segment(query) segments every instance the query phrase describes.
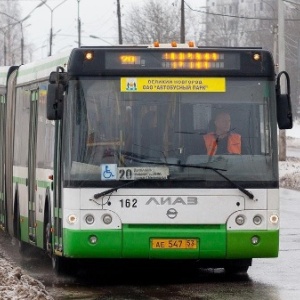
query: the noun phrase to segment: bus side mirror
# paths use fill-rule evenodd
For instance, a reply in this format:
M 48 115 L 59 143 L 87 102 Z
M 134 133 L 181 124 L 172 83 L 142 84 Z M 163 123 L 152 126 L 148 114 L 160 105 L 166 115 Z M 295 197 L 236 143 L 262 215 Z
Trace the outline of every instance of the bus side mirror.
M 60 120 L 62 117 L 63 106 L 64 88 L 62 84 L 51 83 L 48 85 L 47 102 L 47 119 L 50 120 Z
M 64 94 L 66 82 L 66 74 L 63 69 L 64 68 L 58 67 L 56 72 L 51 72 L 49 79 L 48 89 L 47 96 L 47 119 L 50 120 L 58 120 L 62 119 L 63 111 L 63 106 Z
M 278 74 L 277 79 L 276 87 L 277 117 L 277 121 L 279 129 L 291 129 L 293 126 L 292 109 L 290 95 L 290 81 L 288 73 L 284 71 L 283 71 Z M 280 78 L 282 74 L 284 74 L 286 78 L 287 90 L 287 94 L 281 94 Z

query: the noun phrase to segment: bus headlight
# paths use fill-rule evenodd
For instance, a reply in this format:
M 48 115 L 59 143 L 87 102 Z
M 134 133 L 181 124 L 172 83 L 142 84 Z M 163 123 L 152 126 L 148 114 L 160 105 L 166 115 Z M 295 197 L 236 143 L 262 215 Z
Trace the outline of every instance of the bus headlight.
M 90 214 L 88 214 L 87 216 L 86 214 L 85 220 L 88 225 L 92 225 L 94 222 L 94 216 Z
M 69 224 L 73 224 L 76 223 L 77 219 L 77 216 L 74 214 L 72 214 L 68 216 L 67 221 Z
M 279 219 L 278 215 L 274 214 L 270 216 L 270 222 L 273 224 L 277 224 L 279 220 Z
M 255 215 L 253 219 L 253 223 L 256 225 L 260 225 L 262 222 L 262 217 L 259 215 Z
M 245 216 L 243 215 L 238 215 L 235 220 L 236 222 L 236 224 L 241 225 L 243 225 L 245 222 Z
M 112 216 L 108 214 L 104 214 L 106 215 L 103 215 L 102 219 L 105 224 L 108 225 L 112 222 Z

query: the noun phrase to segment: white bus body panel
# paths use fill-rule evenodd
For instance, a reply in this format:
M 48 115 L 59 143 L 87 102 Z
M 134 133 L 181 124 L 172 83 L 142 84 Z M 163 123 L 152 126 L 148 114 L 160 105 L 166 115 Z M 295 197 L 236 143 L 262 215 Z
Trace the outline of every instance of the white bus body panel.
M 122 224 L 190 224 L 196 225 L 211 224 L 227 224 L 227 230 L 249 230 L 255 229 L 259 230 L 274 229 L 278 228 L 278 224 L 270 228 L 269 219 L 271 214 L 279 214 L 274 204 L 278 199 L 278 190 L 277 193 L 266 190 L 250 190 L 256 197 L 252 200 L 238 190 L 234 189 L 209 189 L 205 190 L 195 189 L 186 190 L 178 189 L 124 189 L 119 192 L 113 192 L 111 196 L 107 195 L 98 199 L 94 199 L 94 195 L 102 191 L 98 189 L 76 189 L 66 188 L 63 193 L 63 210 L 65 214 L 63 217 L 63 227 L 73 229 L 121 229 Z M 104 225 L 102 217 L 107 213 L 112 215 L 114 221 L 109 225 Z M 235 219 L 240 214 L 246 215 L 246 220 L 245 224 L 241 226 L 236 224 Z M 95 218 L 95 223 L 89 226 L 85 221 L 85 217 L 91 213 Z M 258 226 L 253 224 L 253 217 L 258 214 L 262 217 L 263 222 Z M 68 221 L 68 216 L 75 215 L 77 221 L 71 225 Z M 269 200 L 273 208 L 268 212 L 268 198 L 273 198 Z M 136 203 L 135 208 L 132 204 Z

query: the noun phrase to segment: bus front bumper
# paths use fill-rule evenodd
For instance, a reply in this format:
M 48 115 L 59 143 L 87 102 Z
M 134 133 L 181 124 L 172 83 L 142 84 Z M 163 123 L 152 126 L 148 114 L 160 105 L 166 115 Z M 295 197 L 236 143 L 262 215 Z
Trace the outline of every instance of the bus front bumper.
M 124 225 L 122 230 L 101 230 L 97 231 L 64 229 L 63 236 L 63 255 L 67 257 L 76 258 L 113 258 L 136 259 L 241 259 L 267 257 L 277 257 L 279 249 L 279 230 L 239 231 L 227 231 L 225 225 L 182 226 L 168 226 Z M 192 248 L 187 247 L 183 248 L 180 244 L 176 243 L 181 241 L 197 241 L 197 245 Z M 173 244 L 172 248 L 168 248 L 168 243 Z M 157 244 L 155 247 L 153 241 Z

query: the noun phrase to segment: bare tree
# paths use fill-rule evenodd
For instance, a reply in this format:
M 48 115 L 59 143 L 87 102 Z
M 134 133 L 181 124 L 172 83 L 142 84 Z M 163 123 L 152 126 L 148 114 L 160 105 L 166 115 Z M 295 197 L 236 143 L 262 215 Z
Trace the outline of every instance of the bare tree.
M 24 43 L 24 39 L 23 21 L 20 16 L 20 7 L 18 1 L 13 1 L 7 0 L 0 2 L 0 10 L 1 14 L 0 23 L 0 39 L 1 43 L 0 52 L 0 61 L 1 65 L 11 65 L 20 64 L 22 55 L 26 55 L 25 47 Z M 24 58 L 24 62 L 27 60 Z
M 172 1 L 164 0 L 152 0 L 141 2 L 127 9 L 127 12 L 124 16 L 123 34 L 125 43 L 134 44 L 150 44 L 157 40 L 162 43 L 169 43 L 174 40 L 179 42 L 180 40 L 181 1 L 177 0 Z M 186 6 L 184 7 L 185 17 L 185 40 L 194 40 L 198 44 L 203 44 L 205 37 L 203 15 L 194 12 Z
M 294 115 L 300 117 L 300 34 L 299 30 L 300 20 L 300 3 L 294 0 L 291 4 L 289 1 L 286 5 L 286 24 L 285 39 L 286 63 L 286 68 L 289 73 L 291 80 L 291 98 L 293 102 L 293 111 Z
M 180 12 L 176 6 L 169 1 L 165 0 L 151 0 L 141 4 L 137 4 L 128 11 L 124 18 L 125 22 L 123 28 L 124 41 L 127 43 L 138 44 L 150 44 L 157 40 L 162 43 L 166 43 L 175 40 L 179 41 L 180 33 Z

